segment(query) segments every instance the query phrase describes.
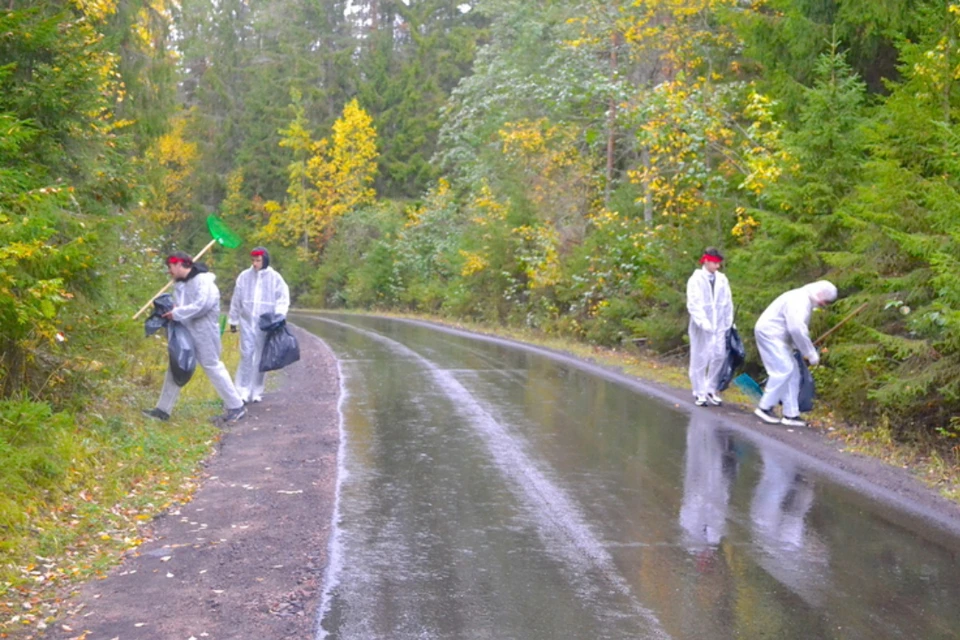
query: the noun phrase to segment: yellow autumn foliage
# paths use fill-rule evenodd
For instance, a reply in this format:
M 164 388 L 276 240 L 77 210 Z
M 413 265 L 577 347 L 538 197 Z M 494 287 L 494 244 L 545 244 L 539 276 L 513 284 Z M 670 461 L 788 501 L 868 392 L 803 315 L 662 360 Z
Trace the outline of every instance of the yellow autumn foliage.
M 287 245 L 300 243 L 306 254 L 322 247 L 332 232 L 335 221 L 348 212 L 360 206 L 373 202 L 375 195 L 372 185 L 377 169 L 377 135 L 371 118 L 355 98 L 345 106 L 341 116 L 333 125 L 331 137 L 312 142 L 301 111 L 290 127 L 282 132 L 285 136 L 280 145 L 294 149 L 295 161 L 288 166 L 290 181 L 287 201 L 282 211 L 273 214 L 263 231 L 264 236 Z
M 187 219 L 192 195 L 193 176 L 199 155 L 197 144 L 186 140 L 184 136 L 187 121 L 185 117 L 174 118 L 169 131 L 158 138 L 146 153 L 147 164 L 160 172 L 159 184 L 152 189 L 152 197 L 146 208 L 146 213 L 157 223 L 164 226 L 174 226 Z
M 525 225 L 510 230 L 518 244 L 517 257 L 525 275 L 528 281 L 527 285 L 530 290 L 541 289 L 555 285 L 561 280 L 561 265 L 558 251 L 559 235 L 555 229 L 541 225 L 533 226 Z
M 464 259 L 464 264 L 461 270 L 461 276 L 466 277 L 481 272 L 489 266 L 489 260 L 483 253 L 460 250 L 459 253 Z
M 590 161 L 581 151 L 578 144 L 581 133 L 576 126 L 555 124 L 544 118 L 506 123 L 499 132 L 503 154 L 518 167 L 517 178 L 522 180 L 527 199 L 535 206 L 540 219 L 555 230 L 566 244 L 582 241 L 591 191 L 593 170 Z

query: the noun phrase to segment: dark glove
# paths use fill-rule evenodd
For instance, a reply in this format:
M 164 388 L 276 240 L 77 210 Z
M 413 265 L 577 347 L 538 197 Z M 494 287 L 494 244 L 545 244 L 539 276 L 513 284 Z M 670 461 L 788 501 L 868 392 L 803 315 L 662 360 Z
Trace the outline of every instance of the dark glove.
M 236 333 L 237 331 L 237 325 L 230 324 L 230 333 Z

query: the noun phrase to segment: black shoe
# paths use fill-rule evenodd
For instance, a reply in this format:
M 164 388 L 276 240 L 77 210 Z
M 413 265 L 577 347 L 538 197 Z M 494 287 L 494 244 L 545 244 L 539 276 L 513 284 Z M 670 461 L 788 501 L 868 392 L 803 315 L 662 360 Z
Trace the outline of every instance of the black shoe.
M 229 424 L 236 423 L 246 415 L 246 408 L 242 405 L 241 407 L 227 410 L 220 418 L 222 422 Z
M 166 412 L 157 408 L 153 408 L 148 410 L 146 409 L 142 410 L 142 414 L 149 417 L 162 421 L 169 421 L 170 415 Z

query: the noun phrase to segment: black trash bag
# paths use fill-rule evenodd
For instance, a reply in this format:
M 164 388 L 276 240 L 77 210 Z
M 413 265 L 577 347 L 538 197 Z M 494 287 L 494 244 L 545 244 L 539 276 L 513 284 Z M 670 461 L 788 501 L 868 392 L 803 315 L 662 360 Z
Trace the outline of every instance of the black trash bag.
M 174 380 L 178 386 L 183 387 L 190 379 L 195 371 L 197 362 L 194 342 L 188 330 L 179 322 L 166 319 L 162 316 L 173 309 L 174 303 L 172 296 L 166 293 L 159 296 L 153 301 L 154 309 L 152 313 L 145 322 L 145 335 L 150 336 L 163 328 L 167 329 L 169 367 Z
M 806 362 L 799 351 L 794 351 L 794 356 L 798 364 L 801 378 L 798 399 L 798 407 L 800 412 L 808 412 L 813 409 L 815 394 L 815 382 Z
M 259 323 L 260 329 L 266 331 L 267 335 L 260 360 L 259 371 L 264 372 L 280 369 L 300 359 L 299 345 L 295 337 L 287 328 L 285 319 L 282 315 L 273 313 L 265 313 L 260 316 Z
M 265 313 L 260 315 L 258 322 L 260 330 L 266 332 L 270 332 L 283 326 L 286 324 L 285 316 L 277 313 Z
M 169 321 L 167 327 L 169 368 L 174 380 L 179 387 L 183 387 L 191 378 L 196 368 L 197 363 L 196 350 L 193 338 L 184 325 L 176 321 Z
M 146 319 L 144 327 L 145 329 L 145 336 L 149 336 L 154 334 L 161 329 L 167 326 L 168 320 L 162 316 L 173 309 L 174 304 L 172 296 L 168 293 L 164 293 L 153 300 L 154 309 L 150 316 Z
M 741 338 L 736 328 L 732 326 L 726 333 L 725 337 L 726 351 L 726 357 L 722 367 L 718 385 L 718 391 L 723 391 L 727 389 L 733 379 L 737 369 L 742 366 L 745 360 L 745 349 Z

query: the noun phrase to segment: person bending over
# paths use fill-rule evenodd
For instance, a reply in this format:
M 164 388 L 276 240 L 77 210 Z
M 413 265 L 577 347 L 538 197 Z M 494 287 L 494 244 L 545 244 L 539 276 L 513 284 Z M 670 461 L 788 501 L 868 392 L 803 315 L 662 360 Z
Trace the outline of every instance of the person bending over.
M 837 299 L 837 288 L 826 280 L 816 282 L 788 291 L 777 298 L 762 314 L 755 325 L 755 338 L 768 378 L 763 394 L 754 413 L 763 421 L 771 424 L 780 423 L 789 426 L 805 427 L 805 422 L 801 419 L 798 400 L 801 376 L 800 367 L 793 355 L 793 349 L 798 350 L 811 366 L 819 364 L 819 355 L 809 336 L 808 324 L 813 309 L 825 306 Z M 775 406 L 781 403 L 783 408 L 783 417 L 779 420 L 773 413 Z

